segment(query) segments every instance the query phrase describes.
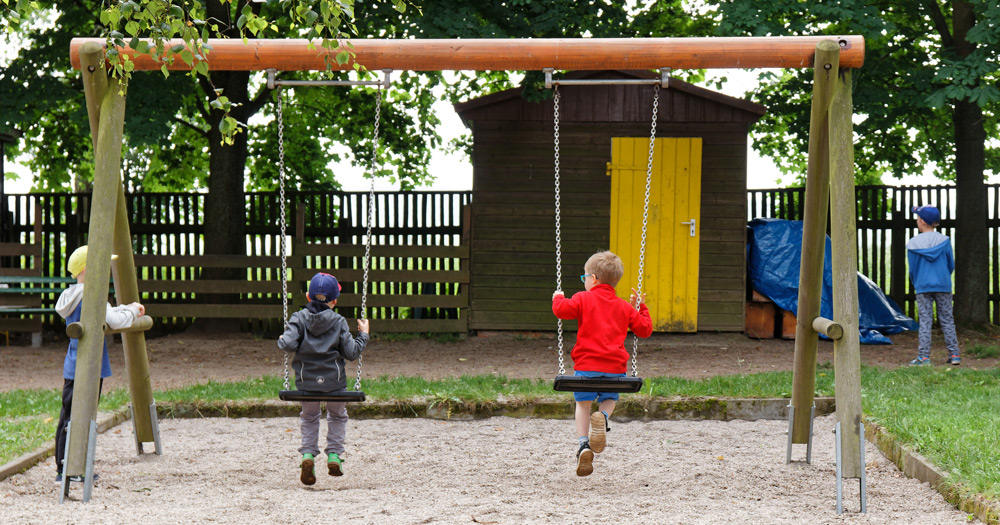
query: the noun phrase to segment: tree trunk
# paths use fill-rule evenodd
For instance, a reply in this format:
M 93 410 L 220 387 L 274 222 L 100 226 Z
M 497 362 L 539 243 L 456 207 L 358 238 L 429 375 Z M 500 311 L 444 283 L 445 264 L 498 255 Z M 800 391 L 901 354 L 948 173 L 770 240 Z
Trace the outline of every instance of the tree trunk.
M 955 297 L 955 320 L 960 327 L 979 328 L 989 324 L 988 286 L 983 285 L 989 282 L 988 246 L 989 237 L 986 225 L 987 209 L 987 197 L 984 179 L 984 158 L 986 134 L 984 129 L 982 110 L 977 104 L 964 101 L 955 104 L 954 117 L 956 152 L 956 187 L 957 227 L 955 235 L 956 282 Z
M 957 226 L 955 236 L 956 266 L 955 319 L 959 326 L 977 328 L 987 325 L 990 319 L 989 313 L 988 290 L 989 277 L 988 246 L 989 239 L 986 222 L 988 204 L 984 180 L 986 135 L 982 108 L 976 103 L 964 99 L 955 103 L 953 121 L 955 134 Z M 969 41 L 966 33 L 976 25 L 975 13 L 971 3 L 956 0 L 953 4 L 953 26 L 955 50 L 958 59 L 963 59 L 974 51 L 975 43 Z
M 241 130 L 234 136 L 232 145 L 223 144 L 218 125 L 223 115 L 221 111 L 215 110 L 211 113 L 209 137 L 209 163 L 208 194 L 206 198 L 204 232 L 205 254 L 246 254 L 245 228 L 246 218 L 244 175 L 248 150 L 246 129 Z M 223 92 L 235 104 L 243 105 L 232 108 L 231 115 L 245 125 L 246 119 L 239 110 L 248 102 L 247 91 L 249 72 L 212 72 L 214 85 L 223 88 Z

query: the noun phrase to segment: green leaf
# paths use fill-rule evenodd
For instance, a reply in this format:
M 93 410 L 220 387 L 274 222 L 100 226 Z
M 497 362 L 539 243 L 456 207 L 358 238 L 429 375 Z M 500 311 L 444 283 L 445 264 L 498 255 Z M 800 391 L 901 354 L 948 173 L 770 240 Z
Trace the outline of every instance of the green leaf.
M 319 16 L 314 10 L 308 10 L 305 16 L 305 25 L 312 25 L 318 20 Z
M 346 51 L 342 51 L 336 54 L 335 59 L 338 65 L 343 65 L 347 63 L 350 59 L 351 55 Z

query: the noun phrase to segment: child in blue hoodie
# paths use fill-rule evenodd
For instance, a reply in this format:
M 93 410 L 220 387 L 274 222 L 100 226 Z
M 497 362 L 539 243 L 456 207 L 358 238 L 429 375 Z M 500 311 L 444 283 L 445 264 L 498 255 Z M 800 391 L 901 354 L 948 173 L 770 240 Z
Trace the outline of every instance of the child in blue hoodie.
M 952 274 L 955 266 L 950 238 L 934 230 L 940 223 L 940 211 L 934 206 L 915 206 L 910 210 L 917 215 L 917 226 L 919 233 L 907 242 L 908 261 L 911 279 L 916 294 L 919 322 L 919 338 L 918 357 L 910 362 L 911 366 L 930 365 L 931 332 L 934 314 L 934 306 L 936 302 L 938 318 L 949 354 L 947 364 L 960 365 L 959 349 L 953 314 Z
M 70 339 L 63 365 L 64 386 L 62 393 L 62 405 L 55 438 L 56 480 L 57 484 L 62 482 L 68 422 L 71 420 L 78 346 L 79 339 Z M 84 245 L 76 249 L 69 257 L 67 263 L 68 270 L 77 283 L 70 286 L 60 294 L 55 308 L 57 313 L 64 318 L 67 325 L 80 321 L 81 316 L 88 247 Z M 139 303 L 114 306 L 107 304 L 105 322 L 111 329 L 119 329 L 131 326 L 134 321 L 145 314 L 145 307 Z M 99 396 L 103 385 L 103 379 L 112 375 L 106 339 L 103 350 L 99 387 L 98 392 Z M 69 481 L 82 482 L 82 476 L 71 476 Z M 112 254 L 112 261 L 118 257 Z M 95 481 L 100 477 L 95 473 Z
M 286 329 L 277 342 L 278 349 L 294 354 L 292 365 L 295 375 L 296 388 L 301 391 L 330 392 L 345 390 L 347 386 L 346 360 L 357 360 L 369 342 L 369 323 L 367 319 L 357 319 L 358 336 L 353 338 L 346 319 L 333 310 L 340 294 L 340 285 L 335 277 L 326 273 L 318 273 L 310 280 L 307 307 L 290 315 Z M 318 443 L 321 409 L 321 401 L 301 401 L 302 409 L 300 414 L 301 444 L 299 451 L 302 455 L 300 482 L 312 486 L 316 481 L 314 469 L 315 457 L 319 455 Z M 325 450 L 329 476 L 343 476 L 343 458 L 348 416 L 345 402 L 327 402 L 327 441 Z

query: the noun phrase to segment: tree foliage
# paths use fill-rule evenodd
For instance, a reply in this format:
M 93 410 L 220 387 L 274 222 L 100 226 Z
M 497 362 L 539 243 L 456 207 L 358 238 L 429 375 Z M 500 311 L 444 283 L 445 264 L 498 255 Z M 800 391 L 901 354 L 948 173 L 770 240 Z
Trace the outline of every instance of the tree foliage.
M 997 89 L 996 34 L 1000 13 L 985 8 L 987 2 L 977 2 L 987 18 L 968 37 L 983 39 L 973 54 L 960 58 L 954 55 L 954 43 L 942 38 L 935 25 L 946 24 L 948 5 L 935 2 L 904 2 L 851 0 L 829 3 L 809 3 L 806 9 L 801 1 L 785 0 L 763 3 L 744 0 L 720 1 L 720 31 L 730 35 L 772 35 L 859 34 L 865 37 L 866 64 L 854 73 L 855 132 L 858 139 L 855 151 L 857 183 L 878 184 L 887 176 L 921 175 L 927 167 L 944 180 L 955 180 L 952 104 L 957 100 L 967 100 L 988 108 L 1000 100 Z M 760 86 L 751 96 L 769 110 L 754 129 L 755 148 L 775 162 L 784 173 L 804 178 L 811 98 L 812 70 L 805 69 L 762 73 Z M 994 111 L 988 111 L 984 125 L 993 138 L 1000 136 Z M 997 172 L 997 148 L 987 143 L 988 171 Z
M 886 175 L 898 177 L 930 170 L 941 179 L 955 182 L 957 208 L 955 316 L 959 325 L 980 326 L 989 323 L 988 288 L 981 285 L 989 280 L 986 189 L 983 181 L 987 173 L 996 173 L 1000 167 L 996 144 L 1000 134 L 997 119 L 1000 37 L 1000 8 L 994 0 L 971 0 L 906 2 L 851 0 L 829 2 L 720 0 L 721 32 L 746 35 L 861 34 L 866 38 L 866 63 L 854 74 L 855 134 L 855 162 L 858 182 L 877 183 Z M 808 136 L 811 71 L 766 76 L 754 97 L 768 108 L 768 113 L 755 128 L 755 148 L 773 159 L 787 173 L 804 176 Z

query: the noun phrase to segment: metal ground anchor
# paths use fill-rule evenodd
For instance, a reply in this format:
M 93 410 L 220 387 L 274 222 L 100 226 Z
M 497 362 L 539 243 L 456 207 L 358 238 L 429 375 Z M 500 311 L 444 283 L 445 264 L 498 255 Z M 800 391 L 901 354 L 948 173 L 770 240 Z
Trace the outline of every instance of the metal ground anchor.
M 791 463 L 793 432 L 793 425 L 795 408 L 791 404 L 787 405 L 788 411 L 788 427 L 787 436 L 786 459 L 786 464 Z M 815 404 L 813 404 L 810 411 L 810 415 L 809 434 L 807 444 L 807 455 L 806 462 L 811 465 L 811 457 L 813 437 L 813 428 L 815 412 Z
M 836 489 L 837 505 L 836 510 L 838 515 L 843 514 L 842 459 L 841 428 L 841 423 L 837 422 L 835 427 L 836 473 Z M 866 488 L 865 436 L 864 423 L 860 421 L 860 466 L 861 464 L 859 483 L 860 481 L 860 513 L 867 513 Z

